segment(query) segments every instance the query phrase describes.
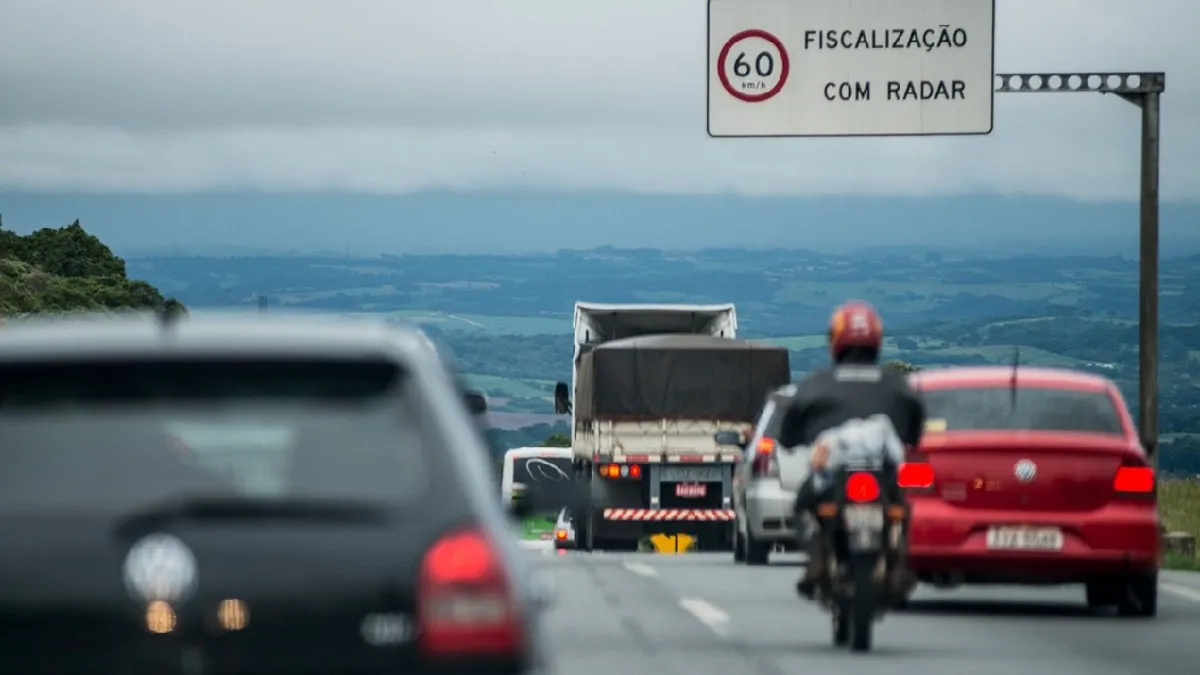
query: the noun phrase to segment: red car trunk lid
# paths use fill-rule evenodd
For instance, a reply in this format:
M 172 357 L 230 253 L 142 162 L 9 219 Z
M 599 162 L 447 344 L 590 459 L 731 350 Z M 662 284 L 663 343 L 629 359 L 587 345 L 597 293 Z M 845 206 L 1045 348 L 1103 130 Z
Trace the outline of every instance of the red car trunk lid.
M 1090 433 L 1005 431 L 969 432 L 963 431 L 926 436 L 921 448 L 933 469 L 937 494 L 948 503 L 976 509 L 1010 509 L 1056 511 L 1089 511 L 1107 505 L 1114 496 L 1113 480 L 1124 459 L 1138 453 L 1123 436 Z

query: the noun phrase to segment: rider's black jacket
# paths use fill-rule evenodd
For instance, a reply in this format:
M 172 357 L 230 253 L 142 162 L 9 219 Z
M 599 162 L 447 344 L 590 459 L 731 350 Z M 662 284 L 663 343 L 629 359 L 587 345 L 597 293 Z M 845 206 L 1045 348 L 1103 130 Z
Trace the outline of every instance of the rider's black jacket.
M 909 385 L 903 373 L 871 363 L 844 362 L 829 368 L 814 372 L 798 384 L 792 400 L 790 413 L 785 416 L 778 440 L 781 446 L 811 445 L 822 432 L 851 420 L 881 414 L 888 415 L 902 442 L 910 448 L 920 443 L 925 421 L 924 406 L 919 396 Z

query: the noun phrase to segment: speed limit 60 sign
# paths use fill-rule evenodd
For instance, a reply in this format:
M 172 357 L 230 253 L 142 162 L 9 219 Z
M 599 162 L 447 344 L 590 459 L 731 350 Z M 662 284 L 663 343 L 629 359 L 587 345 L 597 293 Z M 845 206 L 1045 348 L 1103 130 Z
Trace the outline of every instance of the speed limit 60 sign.
M 977 135 L 992 132 L 994 85 L 994 0 L 708 0 L 708 133 L 715 137 Z
M 717 62 L 722 65 L 717 71 L 722 86 L 729 95 L 746 102 L 760 102 L 771 98 L 780 92 L 786 83 L 790 68 L 790 61 L 785 47 L 777 37 L 761 29 L 750 29 L 739 32 L 727 40 L 721 49 Z

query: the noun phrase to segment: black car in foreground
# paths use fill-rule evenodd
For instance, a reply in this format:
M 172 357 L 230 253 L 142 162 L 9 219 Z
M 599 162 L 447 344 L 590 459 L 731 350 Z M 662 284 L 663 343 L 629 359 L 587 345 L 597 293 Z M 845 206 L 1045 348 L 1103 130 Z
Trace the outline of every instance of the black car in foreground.
M 532 561 L 512 542 L 479 439 L 456 385 L 422 338 L 408 330 L 310 317 L 236 316 L 199 318 L 85 317 L 11 322 L 0 329 L 0 652 L 4 673 L 89 675 L 414 675 L 438 673 L 516 674 L 544 668 L 536 599 L 529 591 Z

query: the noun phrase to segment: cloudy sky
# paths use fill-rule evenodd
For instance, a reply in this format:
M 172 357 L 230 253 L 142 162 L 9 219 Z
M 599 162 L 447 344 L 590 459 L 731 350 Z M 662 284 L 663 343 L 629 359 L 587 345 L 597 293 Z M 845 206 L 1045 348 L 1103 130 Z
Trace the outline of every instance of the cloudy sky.
M 994 135 L 974 138 L 715 140 L 705 134 L 706 9 L 704 0 L 36 0 L 1 0 L 0 5 L 0 189 L 160 192 L 239 187 L 275 190 L 336 189 L 399 193 L 427 188 L 617 189 L 659 193 L 736 192 L 751 194 L 1021 192 L 1092 197 L 1129 197 L 1137 185 L 1137 109 L 1114 98 L 1095 95 L 998 95 Z M 1163 100 L 1163 198 L 1192 199 L 1200 195 L 1200 2 L 1183 0 L 1000 0 L 997 18 L 997 71 L 1167 70 L 1168 91 Z

